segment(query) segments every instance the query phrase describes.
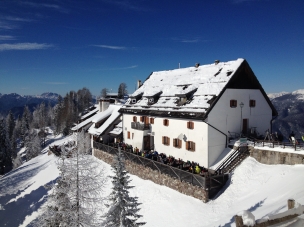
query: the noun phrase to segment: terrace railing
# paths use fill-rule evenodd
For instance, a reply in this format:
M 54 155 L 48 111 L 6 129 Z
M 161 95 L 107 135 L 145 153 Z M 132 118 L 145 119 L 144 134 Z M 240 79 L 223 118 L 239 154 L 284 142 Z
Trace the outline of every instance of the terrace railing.
M 216 191 L 224 185 L 228 178 L 228 175 L 213 175 L 207 172 L 206 172 L 204 176 L 185 171 L 172 166 L 143 157 L 123 150 L 120 151 L 124 154 L 126 160 L 129 160 L 135 163 L 152 169 L 168 175 L 173 178 L 175 178 L 183 182 L 187 182 L 193 185 L 201 187 L 205 189 L 212 191 L 216 190 Z M 107 145 L 96 142 L 93 143 L 94 148 L 101 150 L 110 154 L 115 155 L 118 153 L 118 149 Z

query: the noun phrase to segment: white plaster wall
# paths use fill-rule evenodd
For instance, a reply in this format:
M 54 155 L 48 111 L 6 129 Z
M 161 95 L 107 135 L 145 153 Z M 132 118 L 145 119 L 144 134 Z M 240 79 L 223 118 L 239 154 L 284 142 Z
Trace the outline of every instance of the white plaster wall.
M 264 134 L 266 129 L 270 129 L 270 122 L 272 118 L 272 111 L 270 107 L 266 101 L 260 90 L 256 89 L 249 90 L 247 89 L 226 89 L 220 100 L 216 104 L 208 116 L 208 123 L 212 125 L 224 133 L 228 135 L 228 131 L 240 133 L 242 125 L 242 119 L 248 119 L 248 129 L 255 127 L 260 134 Z M 224 144 L 221 142 L 216 145 L 215 143 L 220 137 L 220 133 L 218 133 L 213 129 L 209 129 L 209 160 L 210 166 L 220 154 L 222 150 L 220 147 Z M 230 108 L 230 100 L 237 100 L 237 108 Z M 256 100 L 256 107 L 249 107 L 249 100 Z M 244 105 L 241 112 L 239 104 L 243 101 Z
M 123 114 L 123 136 L 124 142 L 133 146 L 133 148 L 138 147 L 136 148 L 143 149 L 143 137 L 145 133 L 145 131 L 133 129 L 131 127 L 131 122 L 133 122 L 133 116 L 137 116 L 137 121 L 139 121 L 139 117 L 141 116 L 135 115 Z M 128 139 L 128 131 L 130 131 L 130 139 Z M 134 135 L 132 139 L 132 132 L 133 134 Z

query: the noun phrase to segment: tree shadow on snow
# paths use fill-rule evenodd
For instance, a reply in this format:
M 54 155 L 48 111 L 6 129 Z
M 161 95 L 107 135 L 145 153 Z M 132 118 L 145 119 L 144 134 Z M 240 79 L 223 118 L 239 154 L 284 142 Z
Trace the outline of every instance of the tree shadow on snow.
M 0 180 L 0 195 L 2 196 L 7 194 L 11 194 L 15 192 L 17 186 L 23 182 L 25 182 L 27 181 L 34 176 L 40 171 L 47 167 L 47 165 L 46 164 L 50 161 L 48 161 L 34 168 L 24 171 L 24 169 L 25 167 L 29 167 L 30 165 L 23 167 L 17 169 L 7 174 L 2 178 Z M 1 196 L 0 199 L 1 201 Z
M 31 191 L 31 193 L 26 195 L 23 197 L 18 199 L 17 201 L 6 204 L 10 200 L 15 197 L 23 191 L 19 191 L 15 194 L 9 194 L 0 198 L 0 203 L 4 209 L 0 211 L 0 226 L 8 226 L 13 227 L 22 224 L 26 216 L 30 215 L 41 207 L 42 203 L 43 205 L 47 199 L 48 190 L 44 186 L 40 186 L 38 189 Z M 50 181 L 47 185 L 55 183 L 57 179 Z

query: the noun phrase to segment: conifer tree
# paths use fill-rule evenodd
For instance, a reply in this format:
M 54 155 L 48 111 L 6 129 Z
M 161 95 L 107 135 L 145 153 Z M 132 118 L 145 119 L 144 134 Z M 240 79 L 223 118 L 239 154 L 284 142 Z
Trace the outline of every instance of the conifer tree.
M 9 111 L 9 115 L 8 113 L 6 120 L 6 125 L 8 136 L 11 141 L 13 134 L 13 133 L 15 126 L 15 121 L 12 111 Z
M 41 144 L 40 139 L 36 131 L 33 131 L 27 135 L 25 142 L 25 146 L 27 147 L 26 152 L 26 156 L 27 160 L 29 160 L 33 158 L 38 156 L 41 150 Z
M 100 168 L 98 160 L 92 156 L 87 154 L 90 147 L 89 138 L 83 131 L 79 133 L 77 140 L 77 146 L 67 147 L 62 147 L 63 154 L 66 154 L 69 158 L 60 157 L 59 167 L 60 175 L 55 186 L 54 187 L 52 195 L 48 198 L 46 210 L 45 214 L 41 218 L 44 223 L 42 226 L 91 226 L 101 226 L 101 219 L 98 212 L 103 209 L 103 203 L 104 199 L 102 195 L 106 179 L 103 173 L 103 169 Z M 55 223 L 58 225 L 52 225 L 49 223 Z
M 3 119 L 0 119 L 0 174 L 4 174 L 7 170 L 11 169 L 12 165 L 12 161 L 11 154 L 10 145 L 8 137 L 8 132 L 7 134 L 5 123 Z
M 129 189 L 133 188 L 135 186 L 129 186 L 130 181 L 127 170 L 125 169 L 124 158 L 119 148 L 119 151 L 112 166 L 115 175 L 111 177 L 113 186 L 112 191 L 110 195 L 110 199 L 111 203 L 106 206 L 109 207 L 108 212 L 104 215 L 105 219 L 102 226 L 109 227 L 133 227 L 140 226 L 145 224 L 145 222 L 137 222 L 137 220 L 143 216 L 138 214 L 139 210 L 138 206 L 141 204 L 137 202 L 138 198 L 136 197 L 130 197 L 129 193 Z

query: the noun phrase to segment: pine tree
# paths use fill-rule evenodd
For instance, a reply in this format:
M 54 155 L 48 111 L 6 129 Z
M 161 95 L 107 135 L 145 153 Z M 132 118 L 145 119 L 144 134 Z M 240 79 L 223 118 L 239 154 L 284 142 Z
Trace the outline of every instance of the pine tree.
M 27 137 L 26 136 L 25 145 L 27 147 L 26 152 L 26 156 L 27 160 L 29 160 L 33 158 L 38 156 L 41 150 L 41 144 L 40 139 L 38 135 L 34 130 L 33 132 L 29 133 Z
M 9 115 L 8 113 L 6 120 L 6 125 L 9 139 L 11 140 L 13 135 L 13 133 L 15 126 L 15 121 L 12 111 L 9 111 Z
M 140 210 L 137 206 L 141 205 L 137 202 L 138 198 L 129 196 L 129 189 L 134 187 L 133 186 L 129 186 L 130 180 L 124 164 L 124 158 L 119 148 L 119 151 L 112 166 L 114 171 L 115 175 L 111 177 L 113 185 L 113 190 L 110 197 L 111 204 L 106 206 L 109 207 L 108 212 L 104 215 L 105 219 L 102 226 L 109 227 L 133 227 L 140 226 L 145 224 L 145 222 L 136 222 L 143 215 L 139 215 L 138 212 Z
M 0 119 L 0 174 L 4 174 L 7 171 L 11 169 L 12 165 L 12 161 L 11 154 L 10 145 L 8 137 L 8 132 L 7 134 L 5 123 L 3 119 Z
M 31 113 L 27 106 L 25 106 L 21 121 L 20 135 L 21 139 L 21 147 L 23 147 L 25 142 L 25 138 L 26 138 L 28 134 L 30 129 L 31 118 L 31 116 L 32 118 Z

